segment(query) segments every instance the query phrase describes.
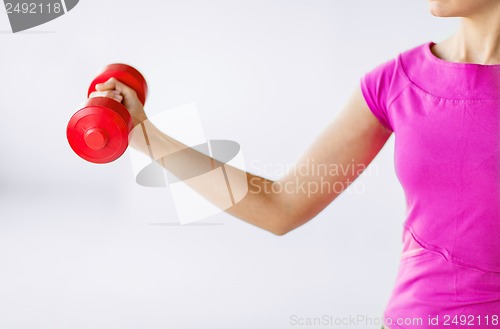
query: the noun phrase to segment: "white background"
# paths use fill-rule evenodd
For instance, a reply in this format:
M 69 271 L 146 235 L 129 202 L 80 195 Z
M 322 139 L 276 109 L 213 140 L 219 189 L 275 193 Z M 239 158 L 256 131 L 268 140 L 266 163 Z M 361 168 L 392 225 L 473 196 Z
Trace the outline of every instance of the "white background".
M 82 161 L 70 150 L 65 137 L 66 123 L 86 96 L 85 92 L 96 71 L 110 62 L 127 62 L 141 69 L 151 86 L 146 112 L 152 115 L 186 103 L 197 102 L 208 138 L 236 140 L 241 144 L 250 172 L 260 170 L 267 164 L 292 164 L 342 107 L 363 74 L 402 51 L 432 40 L 437 42 L 451 34 L 457 23 L 454 19 L 436 19 L 428 13 L 426 0 L 335 1 L 331 0 L 174 0 L 152 1 L 84 0 L 65 16 L 24 33 L 11 34 L 6 13 L 0 10 L 0 129 L 0 329 L 33 328 L 104 328 L 219 328 L 292 328 L 290 316 L 381 317 L 397 272 L 404 215 L 404 195 L 393 172 L 393 138 L 373 163 L 378 169 L 357 181 L 365 189 L 363 193 L 346 192 L 311 222 L 280 238 L 222 213 L 189 226 L 179 226 L 168 189 L 148 189 L 135 184 L 128 155 L 109 165 L 95 165 Z M 381 328 L 377 325 L 362 324 L 335 328 Z

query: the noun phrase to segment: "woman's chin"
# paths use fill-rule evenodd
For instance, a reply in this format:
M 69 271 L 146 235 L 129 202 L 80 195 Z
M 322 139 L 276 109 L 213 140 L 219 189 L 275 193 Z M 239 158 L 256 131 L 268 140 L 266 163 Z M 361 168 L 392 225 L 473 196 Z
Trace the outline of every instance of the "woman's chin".
M 430 14 L 436 17 L 452 17 L 455 15 L 452 15 L 449 11 L 445 10 L 438 5 L 440 4 L 435 4 L 432 2 L 431 2 L 429 10 Z

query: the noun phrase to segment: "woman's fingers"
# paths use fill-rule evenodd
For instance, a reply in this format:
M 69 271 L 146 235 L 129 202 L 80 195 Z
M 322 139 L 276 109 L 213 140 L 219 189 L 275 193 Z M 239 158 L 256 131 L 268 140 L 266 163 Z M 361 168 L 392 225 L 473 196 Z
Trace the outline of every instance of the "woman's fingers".
M 110 79 L 103 83 L 95 85 L 96 91 L 91 94 L 90 97 L 108 97 L 112 98 L 121 103 L 126 107 L 131 114 L 134 126 L 146 120 L 147 117 L 144 111 L 143 105 L 138 98 L 137 94 L 134 90 L 118 80 L 114 78 L 110 78 Z
M 106 97 L 111 98 L 119 102 L 121 102 L 123 101 L 123 97 L 120 91 L 116 90 L 109 90 L 105 91 L 98 91 L 92 92 L 89 96 L 89 98 L 100 97 Z
M 126 97 L 136 97 L 136 91 L 114 78 L 110 78 L 110 79 L 103 83 L 99 84 L 96 85 L 96 90 L 99 91 L 103 91 L 116 90 L 120 92 Z
M 95 87 L 97 91 L 104 91 L 117 89 L 115 87 L 117 80 L 113 78 L 111 78 L 106 81 L 107 82 L 96 84 L 96 86 Z

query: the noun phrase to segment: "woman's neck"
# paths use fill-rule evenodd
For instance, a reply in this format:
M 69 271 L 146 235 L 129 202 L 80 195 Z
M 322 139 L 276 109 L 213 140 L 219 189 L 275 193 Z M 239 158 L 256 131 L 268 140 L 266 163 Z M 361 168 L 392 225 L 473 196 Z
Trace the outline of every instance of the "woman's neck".
M 433 51 L 439 57 L 452 62 L 458 62 L 484 64 L 500 64 L 500 5 L 495 13 L 490 12 L 476 17 L 472 17 L 462 18 L 460 27 L 456 34 L 433 47 Z

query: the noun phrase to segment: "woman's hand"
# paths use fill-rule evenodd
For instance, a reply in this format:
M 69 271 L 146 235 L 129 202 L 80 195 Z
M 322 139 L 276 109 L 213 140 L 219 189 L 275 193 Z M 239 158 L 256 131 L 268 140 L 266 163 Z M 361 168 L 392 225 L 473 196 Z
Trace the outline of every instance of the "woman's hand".
M 111 98 L 123 104 L 127 108 L 131 115 L 133 124 L 134 127 L 148 119 L 144 111 L 144 108 L 137 95 L 135 91 L 131 88 L 114 78 L 110 78 L 109 80 L 103 83 L 96 85 L 96 91 L 90 94 L 89 98 L 98 97 L 106 97 Z

